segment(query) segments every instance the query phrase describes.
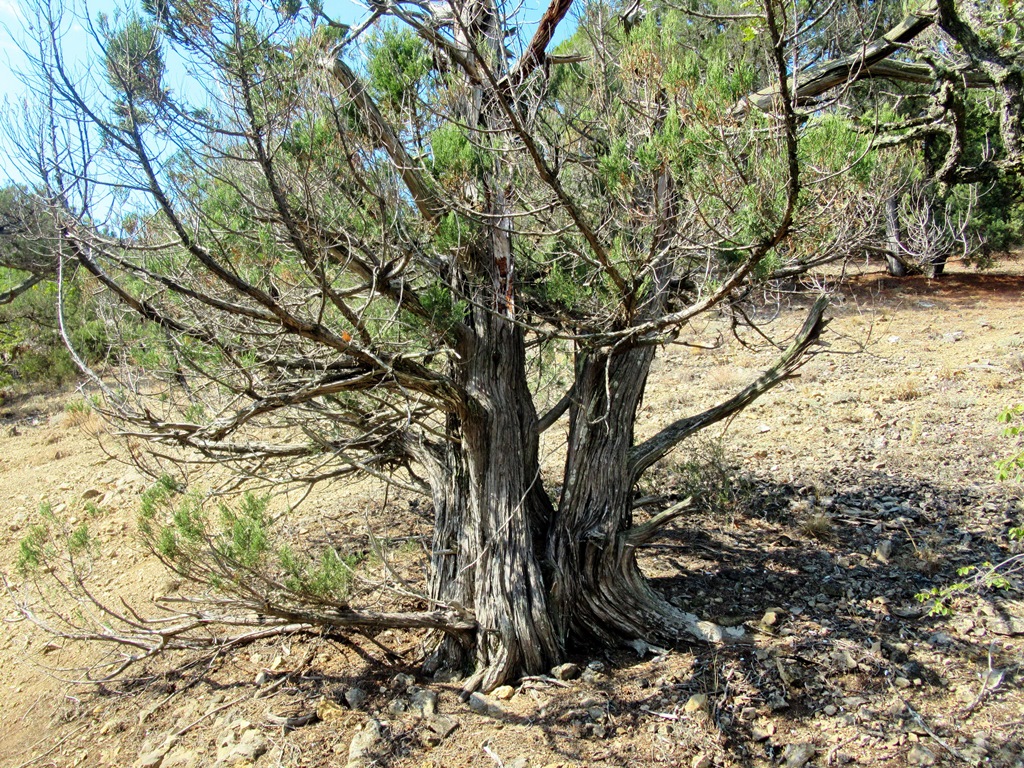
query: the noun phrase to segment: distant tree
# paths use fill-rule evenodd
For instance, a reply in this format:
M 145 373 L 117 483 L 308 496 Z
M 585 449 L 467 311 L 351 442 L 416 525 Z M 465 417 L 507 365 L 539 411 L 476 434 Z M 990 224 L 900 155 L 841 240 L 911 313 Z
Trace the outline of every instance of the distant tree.
M 814 58 L 793 77 L 791 86 L 804 110 L 841 109 L 861 121 L 862 129 L 876 137 L 875 147 L 912 146 L 917 156 L 899 155 L 894 162 L 904 165 L 903 182 L 891 191 L 886 218 L 886 249 L 890 273 L 901 275 L 914 270 L 938 276 L 951 254 L 970 255 L 973 248 L 1004 248 L 1022 242 L 1021 192 L 1024 103 L 1024 13 L 1018 3 L 969 0 L 933 0 L 913 8 L 901 21 L 893 14 L 900 4 L 850 4 L 846 13 L 886 31 L 868 45 L 852 39 L 839 48 L 817 45 L 826 61 Z M 743 104 L 772 110 L 778 92 L 771 86 L 750 96 Z
M 107 390 L 106 412 L 129 433 L 276 484 L 333 482 L 367 473 L 429 496 L 434 530 L 427 581 L 416 610 L 384 612 L 346 597 L 344 548 L 320 561 L 269 543 L 264 508 L 254 500 L 212 522 L 191 502 L 171 513 L 151 498 L 142 524 L 153 549 L 179 572 L 230 597 L 192 605 L 191 620 L 163 631 L 112 609 L 80 636 L 120 640 L 132 648 L 125 663 L 163 648 L 193 647 L 197 630 L 215 620 L 370 631 L 385 627 L 426 627 L 442 633 L 428 666 L 466 671 L 466 689 L 490 689 L 513 676 L 545 670 L 573 645 L 671 641 L 684 633 L 715 642 L 731 634 L 677 607 L 653 590 L 637 565 L 636 552 L 683 511 L 678 503 L 645 520 L 635 518 L 636 485 L 655 464 L 696 432 L 733 414 L 793 374 L 824 326 L 822 299 L 772 367 L 743 389 L 704 412 L 637 431 L 639 408 L 655 356 L 665 344 L 697 339 L 694 319 L 713 312 L 744 322 L 754 296 L 813 267 L 868 248 L 884 216 L 875 189 L 890 189 L 892 169 L 871 153 L 871 136 L 838 110 L 809 108 L 803 80 L 792 81 L 793 63 L 834 34 L 849 35 L 852 5 L 784 2 L 620 5 L 553 0 L 534 29 L 519 4 L 376 2 L 358 26 L 340 24 L 318 3 L 249 4 L 219 0 L 147 0 L 142 10 L 83 22 L 99 49 L 90 69 L 75 70 L 61 48 L 71 20 L 59 6 L 40 0 L 33 25 L 43 33 L 32 81 L 45 106 L 34 158 L 61 234 L 61 251 L 139 320 L 124 326 L 130 363 L 147 371 Z M 540 437 L 566 414 L 563 469 L 557 479 L 541 473 Z M 947 184 L 1019 162 L 1019 146 L 1007 140 L 1005 155 L 977 169 L 942 168 Z M 564 366 L 568 385 L 558 393 L 542 389 L 533 371 L 541 358 Z M 829 88 L 849 89 L 864 67 L 848 67 Z M 565 43 L 552 44 L 572 10 L 577 24 Z M 890 130 L 905 137 L 922 128 L 909 123 Z
M 57 260 L 54 248 L 56 238 L 49 212 L 44 202 L 21 187 L 12 185 L 0 189 L 0 268 L 8 271 L 16 284 L 0 293 L 0 305 L 8 304 L 40 282 L 56 277 Z

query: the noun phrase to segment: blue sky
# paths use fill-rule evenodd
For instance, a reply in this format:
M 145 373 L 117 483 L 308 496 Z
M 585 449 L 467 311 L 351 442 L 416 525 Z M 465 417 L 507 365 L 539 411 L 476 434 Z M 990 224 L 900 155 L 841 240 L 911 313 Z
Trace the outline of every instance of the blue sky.
M 25 16 L 23 0 L 0 0 L 0 93 L 4 102 L 16 105 L 24 92 L 24 88 L 15 75 L 15 71 L 26 68 L 27 62 L 14 39 L 24 40 L 27 36 L 24 30 Z M 366 17 L 368 12 L 365 4 L 351 0 L 326 0 L 324 9 L 335 18 L 346 23 L 352 23 Z M 75 21 L 65 36 L 65 55 L 69 60 L 84 59 L 90 43 L 88 32 Z M 138 4 L 128 0 L 64 0 L 65 4 L 79 10 L 86 9 L 89 17 L 95 19 L 100 12 L 112 13 L 115 8 Z M 0 135 L 0 184 L 25 180 L 13 160 L 5 137 Z M 533 25 L 538 21 L 549 0 L 524 0 L 523 5 L 523 16 L 529 22 L 522 31 L 531 35 Z M 570 19 L 565 20 L 559 39 L 574 26 Z

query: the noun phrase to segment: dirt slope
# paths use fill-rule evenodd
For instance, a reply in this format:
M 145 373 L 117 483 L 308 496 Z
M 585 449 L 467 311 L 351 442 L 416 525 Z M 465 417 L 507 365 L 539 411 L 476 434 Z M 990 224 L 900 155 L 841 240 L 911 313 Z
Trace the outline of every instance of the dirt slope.
M 415 666 L 384 652 L 393 648 L 414 661 L 419 638 L 390 632 L 351 646 L 322 638 L 280 637 L 188 669 L 181 657 L 150 666 L 138 684 L 94 689 L 68 685 L 54 669 L 81 665 L 94 650 L 52 641 L 4 602 L 0 647 L 0 766 L 344 766 L 355 735 L 368 747 L 361 763 L 397 766 L 644 766 L 963 765 L 1024 766 L 1024 594 L 992 590 L 956 601 L 951 617 L 925 616 L 914 594 L 954 582 L 958 566 L 1000 561 L 1013 554 L 1006 531 L 1024 523 L 1020 484 L 995 484 L 993 461 L 1008 450 L 995 414 L 1024 398 L 1024 264 L 1010 261 L 988 275 L 958 270 L 939 281 L 891 279 L 867 270 L 838 294 L 826 348 L 794 379 L 660 468 L 645 490 L 656 495 L 686 494 L 696 482 L 715 482 L 717 489 L 645 553 L 645 569 L 674 600 L 708 619 L 747 626 L 751 644 L 717 649 L 681 643 L 675 648 L 575 657 L 565 679 L 537 678 L 483 700 L 459 701 L 457 683 L 417 679 Z M 93 579 L 101 593 L 141 601 L 176 587 L 134 541 L 134 518 L 146 478 L 119 459 L 116 442 L 97 443 L 95 418 L 64 408 L 70 397 L 7 402 L 0 413 L 0 566 L 18 596 L 24 585 L 14 568 L 18 547 L 42 502 L 67 521 L 84 519 L 86 498 L 99 508 L 89 521 L 102 553 Z M 723 334 L 727 344 L 713 352 L 674 347 L 658 364 L 643 412 L 647 431 L 727 397 L 773 358 L 770 349 L 746 350 Z M 399 494 L 388 499 L 328 488 L 306 506 L 341 530 L 359 531 L 368 515 L 390 514 L 414 536 L 426 532 L 412 500 Z M 774 334 L 799 325 L 803 296 L 775 310 Z

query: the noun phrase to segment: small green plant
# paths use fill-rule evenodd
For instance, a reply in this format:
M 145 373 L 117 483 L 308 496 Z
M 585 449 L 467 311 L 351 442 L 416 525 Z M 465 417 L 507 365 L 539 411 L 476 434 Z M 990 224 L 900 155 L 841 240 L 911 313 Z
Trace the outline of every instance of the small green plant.
M 50 504 L 44 502 L 37 511 L 41 522 L 32 524 L 19 544 L 15 565 L 17 572 L 23 576 L 32 576 L 53 568 L 58 557 L 63 554 L 71 568 L 73 581 L 78 581 L 78 568 L 76 557 L 88 553 L 93 542 L 87 525 L 83 523 L 76 528 L 70 528 L 57 518 Z
M 340 603 L 348 596 L 356 567 L 364 560 L 361 554 L 344 555 L 333 548 L 324 549 L 318 557 L 298 553 L 289 545 L 275 546 L 272 541 L 272 518 L 268 511 L 270 496 L 247 492 L 234 504 L 219 502 L 215 516 L 209 513 L 203 497 L 193 492 L 188 492 L 171 478 L 164 476 L 144 492 L 140 502 L 139 529 L 144 544 L 172 570 L 192 582 L 244 603 L 263 602 L 275 596 L 289 600 Z
M 40 524 L 35 524 L 29 527 L 28 534 L 20 541 L 16 565 L 17 571 L 23 576 L 40 569 L 47 557 L 47 550 L 49 542 L 49 530 L 47 526 Z
M 1019 480 L 1024 479 L 1024 405 L 1018 405 L 1006 410 L 997 417 L 1000 422 L 1007 425 L 1002 432 L 1004 436 L 1011 439 L 1014 444 L 1010 455 L 998 461 L 996 465 L 998 479 L 1003 481 L 1014 479 Z
M 920 602 L 929 604 L 929 615 L 947 616 L 952 615 L 954 602 L 957 598 L 987 590 L 1008 590 L 1017 586 L 1018 575 L 1024 570 L 1024 554 L 1016 554 L 996 564 L 987 561 L 979 565 L 968 565 L 957 569 L 957 574 L 962 580 L 949 585 L 938 587 L 919 593 L 915 597 Z M 1011 528 L 1007 534 L 1012 546 L 1019 547 L 1024 540 L 1024 526 Z
M 91 410 L 91 405 L 89 401 L 84 398 L 77 398 L 67 402 L 64 409 L 66 413 L 73 415 L 82 414 L 88 414 Z

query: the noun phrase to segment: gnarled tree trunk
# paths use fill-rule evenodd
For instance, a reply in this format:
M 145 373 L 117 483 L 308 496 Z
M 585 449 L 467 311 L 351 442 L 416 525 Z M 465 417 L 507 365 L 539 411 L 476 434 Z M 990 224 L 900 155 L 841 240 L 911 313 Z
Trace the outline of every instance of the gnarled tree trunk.
M 676 513 L 671 510 L 647 524 L 634 525 L 632 510 L 634 474 L 631 462 L 635 421 L 655 352 L 651 346 L 640 346 L 612 356 L 600 351 L 581 354 L 576 361 L 575 398 L 570 411 L 569 441 L 564 485 L 549 544 L 548 556 L 552 573 L 551 600 L 561 639 L 617 645 L 634 640 L 673 641 L 684 633 L 715 642 L 730 639 L 721 629 L 675 607 L 653 589 L 639 567 L 635 552 Z

